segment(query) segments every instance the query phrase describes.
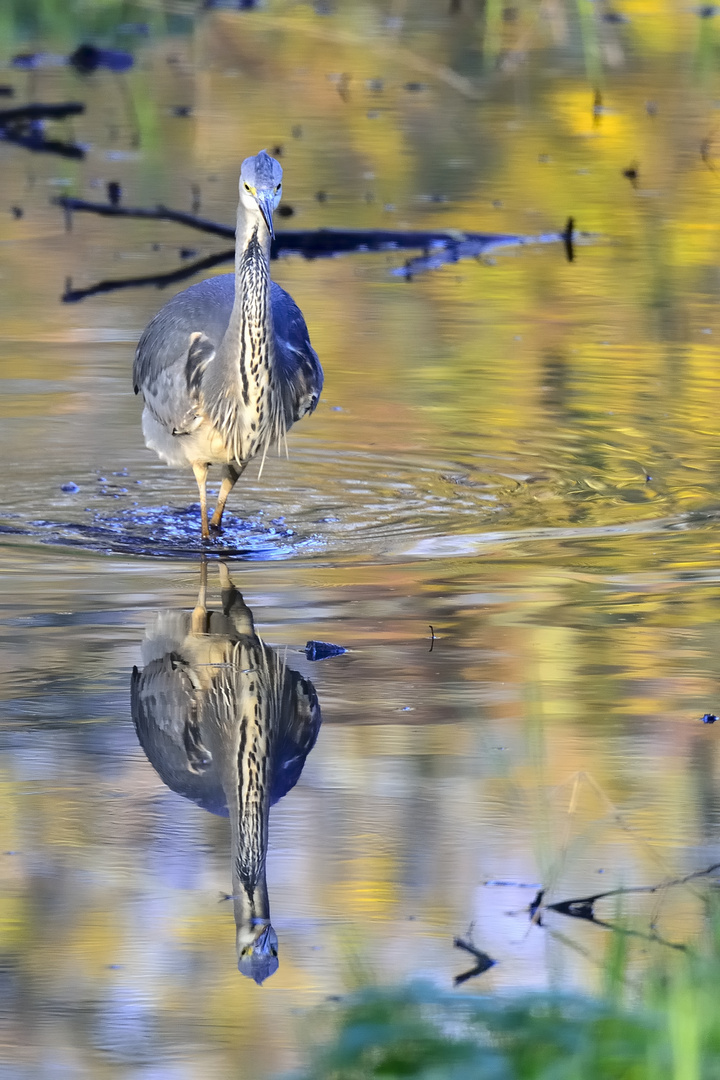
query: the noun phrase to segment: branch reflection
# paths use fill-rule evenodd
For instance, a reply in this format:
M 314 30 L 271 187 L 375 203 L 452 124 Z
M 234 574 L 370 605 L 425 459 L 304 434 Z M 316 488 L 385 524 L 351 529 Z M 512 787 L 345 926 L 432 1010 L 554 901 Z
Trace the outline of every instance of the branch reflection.
M 166 786 L 213 813 L 230 816 L 232 848 L 232 896 L 236 926 L 236 940 L 239 972 L 261 983 L 279 968 L 277 936 L 271 924 L 266 879 L 269 808 L 295 785 L 319 732 L 321 713 L 313 684 L 291 669 L 256 634 L 252 613 L 231 581 L 227 565 L 219 563 L 223 613 L 206 610 L 207 562 L 203 559 L 198 603 L 192 612 L 162 611 L 146 635 L 142 651 L 144 668 L 133 668 L 131 695 L 132 716 L 140 744 Z

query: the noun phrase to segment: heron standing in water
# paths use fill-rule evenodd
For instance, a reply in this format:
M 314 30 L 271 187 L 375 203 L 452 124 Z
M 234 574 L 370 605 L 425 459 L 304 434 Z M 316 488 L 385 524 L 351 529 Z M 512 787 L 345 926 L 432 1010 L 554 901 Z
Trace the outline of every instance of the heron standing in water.
M 263 151 L 241 163 L 236 234 L 235 273 L 214 277 L 193 286 L 172 298 L 149 323 L 138 344 L 133 371 L 134 390 L 145 398 L 142 422 L 146 444 L 170 465 L 192 466 L 199 488 L 203 539 L 209 539 L 211 528 L 219 531 L 227 497 L 251 458 L 284 440 L 290 426 L 316 407 L 323 384 L 322 368 L 310 342 L 304 317 L 290 295 L 270 279 L 269 263 L 273 229 L 273 214 L 281 198 L 282 168 L 276 160 Z M 206 484 L 208 467 L 221 464 L 223 478 L 214 514 L 208 524 Z

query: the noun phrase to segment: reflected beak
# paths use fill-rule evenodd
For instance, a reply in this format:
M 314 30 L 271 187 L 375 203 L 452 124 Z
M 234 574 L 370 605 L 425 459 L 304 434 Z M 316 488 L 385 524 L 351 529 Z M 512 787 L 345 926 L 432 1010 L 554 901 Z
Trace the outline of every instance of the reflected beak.
M 269 232 L 271 239 L 274 239 L 273 216 L 273 196 L 262 193 L 257 193 L 256 200 L 259 208 Z

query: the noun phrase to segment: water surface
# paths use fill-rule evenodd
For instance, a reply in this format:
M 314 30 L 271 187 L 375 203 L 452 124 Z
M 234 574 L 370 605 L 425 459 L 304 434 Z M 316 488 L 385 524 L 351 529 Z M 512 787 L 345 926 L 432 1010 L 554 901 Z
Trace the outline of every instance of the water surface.
M 3 1020 L 8 1076 L 270 1077 L 295 1067 L 313 1033 L 307 1012 L 366 978 L 426 977 L 446 987 L 468 964 L 451 942 L 467 932 L 500 963 L 469 986 L 500 993 L 512 987 L 596 986 L 609 933 L 556 915 L 531 928 L 526 908 L 541 885 L 553 901 L 677 878 L 719 860 L 718 727 L 699 722 L 718 709 L 718 437 L 716 75 L 704 64 L 716 27 L 689 8 L 627 1 L 625 25 L 595 20 L 583 39 L 576 5 L 517 6 L 516 19 L 495 25 L 419 3 L 401 15 L 372 4 L 339 5 L 329 16 L 279 2 L 253 13 L 136 11 L 150 33 L 131 38 L 133 114 L 114 74 L 101 70 L 84 82 L 65 66 L 20 73 L 8 64 L 16 51 L 68 52 L 87 35 L 122 46 L 109 15 L 34 24 L 6 17 L 2 75 L 21 99 L 87 101 L 70 134 L 88 148 L 84 161 L 68 161 L 0 143 L 5 208 L 0 242 L 4 496 L 0 525 L 2 684 L 0 691 Z M 232 221 L 239 161 L 262 146 L 282 148 L 289 227 L 459 228 L 534 236 L 560 229 L 569 215 L 591 236 L 568 263 L 562 244 L 511 249 L 405 280 L 391 273 L 407 256 L 392 252 L 318 261 L 280 260 L 272 271 L 302 307 L 327 377 L 319 410 L 291 433 L 289 454 L 249 468 L 229 501 L 228 569 L 268 649 L 316 690 L 323 722 L 296 784 L 270 811 L 267 883 L 280 967 L 260 988 L 237 972 L 227 822 L 166 787 L 139 745 L 131 717 L 130 677 L 158 620 L 194 608 L 200 577 L 197 494 L 192 476 L 165 468 L 143 446 L 130 372 L 135 342 L 166 294 L 132 289 L 62 305 L 64 285 L 171 270 L 188 247 L 202 257 L 222 244 L 174 225 L 76 216 L 71 233 L 50 198 L 61 191 L 96 199 L 117 179 L 128 203 L 189 208 L 197 185 L 203 216 Z M 606 901 L 602 914 L 673 942 L 692 942 L 703 921 L 703 887 L 698 884 Z M 346 654 L 314 664 L 303 653 L 308 639 L 345 645 Z M 209 608 L 221 608 L 218 560 L 209 564 Z M 653 947 L 639 937 L 630 969 L 639 978 Z

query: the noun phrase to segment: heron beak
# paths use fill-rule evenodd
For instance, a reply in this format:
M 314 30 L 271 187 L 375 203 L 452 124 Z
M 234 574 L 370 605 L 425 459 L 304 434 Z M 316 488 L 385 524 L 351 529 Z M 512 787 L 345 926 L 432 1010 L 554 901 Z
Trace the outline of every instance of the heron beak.
M 273 197 L 269 194 L 259 193 L 255 196 L 259 208 L 268 230 L 271 239 L 274 239 L 273 216 Z

